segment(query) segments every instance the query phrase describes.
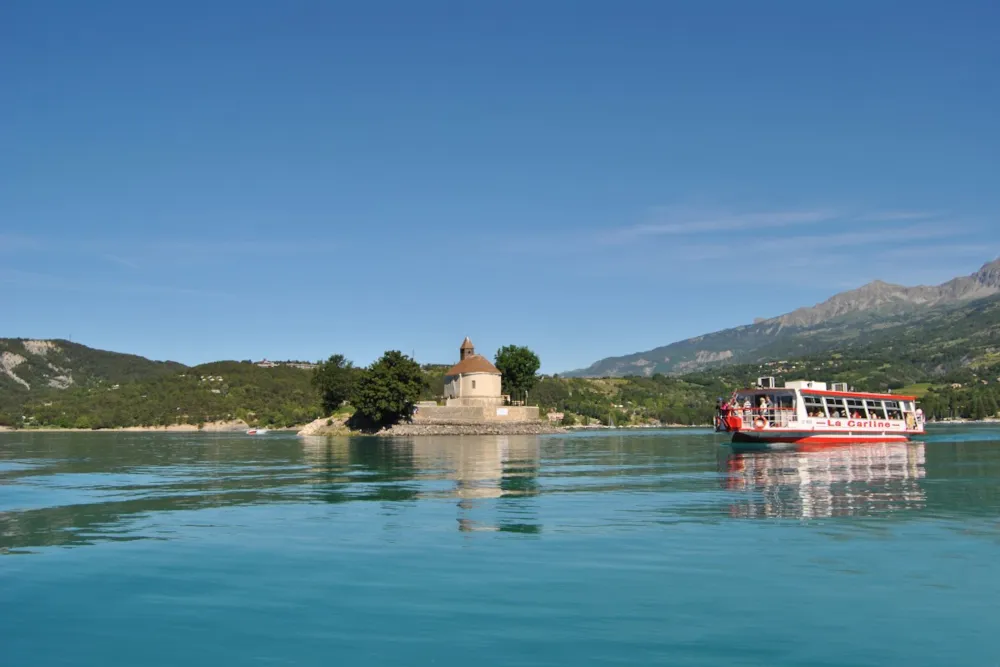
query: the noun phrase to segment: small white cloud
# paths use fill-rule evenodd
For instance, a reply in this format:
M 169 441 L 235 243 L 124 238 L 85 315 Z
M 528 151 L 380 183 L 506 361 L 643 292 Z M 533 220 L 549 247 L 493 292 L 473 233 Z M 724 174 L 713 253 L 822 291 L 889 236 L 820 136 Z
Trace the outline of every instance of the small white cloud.
M 871 212 L 858 215 L 855 219 L 859 221 L 868 222 L 900 222 L 935 219 L 941 217 L 943 213 L 930 211 L 914 211 L 901 210 L 895 211 Z
M 654 221 L 603 232 L 597 236 L 600 241 L 607 244 L 621 244 L 652 236 L 675 236 L 690 235 L 711 232 L 778 228 L 798 225 L 813 224 L 837 219 L 837 212 L 828 209 L 745 213 L 727 213 L 683 212 L 661 209 L 653 214 Z
M 936 244 L 908 246 L 890 249 L 886 252 L 885 256 L 898 259 L 937 259 L 943 257 L 967 257 L 980 258 L 984 257 L 984 246 L 980 244 L 966 244 Z
M 108 261 L 109 261 L 134 270 L 138 269 L 139 265 L 135 262 L 131 260 L 111 254 L 106 254 L 102 257 Z

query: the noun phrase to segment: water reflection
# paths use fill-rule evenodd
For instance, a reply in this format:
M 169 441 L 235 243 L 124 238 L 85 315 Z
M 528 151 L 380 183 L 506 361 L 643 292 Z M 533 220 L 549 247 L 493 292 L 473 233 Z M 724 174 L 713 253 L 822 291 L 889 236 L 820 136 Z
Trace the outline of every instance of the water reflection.
M 925 508 L 927 497 L 919 481 L 925 477 L 925 445 L 921 443 L 895 443 L 888 444 L 848 446 L 809 452 L 771 452 L 733 453 L 725 457 L 723 467 L 725 488 L 742 493 L 738 500 L 730 505 L 730 515 L 740 517 L 786 517 L 809 518 L 867 515 Z
M 458 529 L 464 532 L 483 531 L 540 532 L 541 526 L 537 519 L 537 510 L 525 502 L 492 504 L 497 508 L 495 520 L 477 518 L 477 511 L 488 506 L 478 501 L 538 495 L 539 439 L 533 436 L 470 436 L 442 438 L 418 438 L 374 441 L 343 438 L 332 439 L 316 437 L 304 439 L 303 449 L 317 476 L 316 481 L 323 487 L 317 493 L 329 503 L 345 499 L 344 493 L 358 499 L 359 483 L 366 473 L 377 469 L 381 473 L 372 491 L 381 499 L 456 499 Z
M 298 438 L 284 434 L 256 439 L 226 435 L 207 435 L 25 434 L 0 443 L 0 551 L 30 547 L 87 545 L 100 541 L 173 538 L 175 529 L 167 529 L 155 517 L 160 513 L 288 502 L 317 503 L 376 502 L 386 504 L 455 499 L 457 529 L 465 532 L 480 531 L 540 532 L 538 511 L 528 498 L 538 494 L 539 440 L 534 437 L 483 437 L 391 439 L 361 438 Z
M 371 513 L 421 534 L 446 527 L 470 538 L 479 532 L 553 533 L 570 530 L 605 531 L 698 522 L 714 523 L 725 517 L 825 517 L 878 515 L 903 520 L 928 516 L 947 520 L 975 515 L 991 520 L 1000 513 L 1000 446 L 969 428 L 976 439 L 957 440 L 954 432 L 929 435 L 925 443 L 857 446 L 807 453 L 731 453 L 712 432 L 690 431 L 583 434 L 553 437 L 343 438 L 301 438 L 279 433 L 257 438 L 228 434 L 0 434 L 0 551 L 142 539 L 177 539 L 204 523 L 232 521 L 237 514 L 215 511 L 285 504 L 267 515 L 321 516 L 325 521 L 348 520 Z M 331 505 L 364 504 L 355 512 L 331 512 Z

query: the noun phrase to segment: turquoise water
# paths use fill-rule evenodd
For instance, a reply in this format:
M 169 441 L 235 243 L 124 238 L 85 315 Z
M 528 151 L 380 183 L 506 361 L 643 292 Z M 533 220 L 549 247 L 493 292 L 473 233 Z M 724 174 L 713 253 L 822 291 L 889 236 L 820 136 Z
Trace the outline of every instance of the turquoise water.
M 542 437 L 423 438 L 404 441 L 197 434 L 0 433 L 0 665 L 476 665 L 996 665 L 1000 578 L 1000 429 L 978 426 L 933 430 L 923 443 L 842 448 L 825 452 L 734 455 L 707 431 L 593 433 Z

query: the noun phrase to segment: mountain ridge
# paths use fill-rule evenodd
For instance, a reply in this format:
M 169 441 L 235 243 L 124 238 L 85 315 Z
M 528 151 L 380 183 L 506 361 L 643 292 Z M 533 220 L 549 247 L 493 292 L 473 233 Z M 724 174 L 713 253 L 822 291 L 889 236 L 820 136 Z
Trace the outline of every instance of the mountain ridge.
M 119 383 L 153 378 L 183 370 L 188 366 L 172 361 L 154 361 L 138 355 L 101 350 L 61 339 L 0 338 L 0 388 L 9 393 L 31 394 L 50 389 L 66 389 L 73 386 L 88 386 L 97 383 Z
M 838 342 L 852 338 L 860 326 L 876 328 L 908 316 L 913 317 L 931 309 L 951 306 L 1000 295 L 1000 257 L 986 264 L 971 274 L 954 278 L 935 286 L 903 286 L 876 280 L 855 289 L 836 294 L 822 302 L 771 318 L 758 318 L 752 323 L 697 336 L 641 352 L 602 359 L 586 368 L 563 373 L 568 377 L 620 377 L 629 375 L 680 374 L 702 370 L 725 363 L 755 363 L 765 358 L 755 352 L 768 350 L 767 358 L 804 353 L 800 348 L 809 347 L 811 352 L 818 351 L 815 341 L 823 339 L 831 350 Z
M 986 297 L 1000 292 L 1000 258 L 984 265 L 977 271 L 967 276 L 956 277 L 937 286 L 906 286 L 875 280 L 855 289 L 839 293 L 816 305 L 800 308 L 778 317 L 761 320 L 761 322 L 777 322 L 784 326 L 811 326 L 835 317 L 857 311 L 874 309 L 887 304 L 897 303 L 910 305 L 927 306 Z

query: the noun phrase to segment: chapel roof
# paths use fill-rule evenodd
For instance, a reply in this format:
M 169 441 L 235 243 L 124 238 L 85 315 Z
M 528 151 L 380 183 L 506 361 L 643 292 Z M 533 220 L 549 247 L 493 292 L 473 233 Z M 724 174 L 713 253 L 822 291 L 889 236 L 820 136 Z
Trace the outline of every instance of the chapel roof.
M 468 349 L 474 349 L 471 339 L 467 336 L 464 340 L 460 347 L 461 350 Z
M 502 373 L 487 359 L 481 355 L 473 355 L 464 359 L 452 367 L 446 372 L 445 376 L 455 376 L 463 374 L 478 373 L 484 373 L 500 375 Z

